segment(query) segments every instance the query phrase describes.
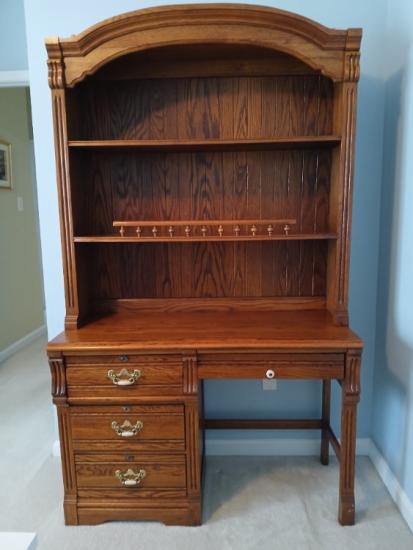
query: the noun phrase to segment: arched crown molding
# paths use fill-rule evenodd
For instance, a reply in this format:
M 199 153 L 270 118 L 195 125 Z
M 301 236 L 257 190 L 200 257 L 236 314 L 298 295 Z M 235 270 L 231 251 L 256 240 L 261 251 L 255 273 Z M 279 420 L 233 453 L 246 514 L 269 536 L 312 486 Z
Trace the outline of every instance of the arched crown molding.
M 186 4 L 145 9 L 110 18 L 89 28 L 80 34 L 65 39 L 55 38 L 46 39 L 49 70 L 49 83 L 52 88 L 72 87 L 110 61 L 125 54 L 152 48 L 183 44 L 210 43 L 247 44 L 277 50 L 291 55 L 336 81 L 356 81 L 359 77 L 359 53 L 362 31 L 358 29 L 339 30 L 331 29 L 311 20 L 292 13 L 272 8 L 241 4 Z

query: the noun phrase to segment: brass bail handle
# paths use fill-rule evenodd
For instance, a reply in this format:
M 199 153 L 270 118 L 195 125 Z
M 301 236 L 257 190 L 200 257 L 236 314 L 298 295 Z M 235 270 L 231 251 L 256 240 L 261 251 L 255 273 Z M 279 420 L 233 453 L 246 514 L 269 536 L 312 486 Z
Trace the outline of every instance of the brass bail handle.
M 141 375 L 141 371 L 135 368 L 131 374 L 126 368 L 125 368 L 120 371 L 117 375 L 113 369 L 108 370 L 107 377 L 111 380 L 114 385 L 123 386 L 127 386 L 132 385 L 138 380 Z
M 116 432 L 118 436 L 127 438 L 135 436 L 142 430 L 143 426 L 143 422 L 138 419 L 134 425 L 129 421 L 125 420 L 121 426 L 117 421 L 112 421 L 111 425 L 112 429 Z
M 122 485 L 127 486 L 135 486 L 140 484 L 142 480 L 146 477 L 146 472 L 143 468 L 136 472 L 129 468 L 125 473 L 120 470 L 116 470 L 115 475 Z

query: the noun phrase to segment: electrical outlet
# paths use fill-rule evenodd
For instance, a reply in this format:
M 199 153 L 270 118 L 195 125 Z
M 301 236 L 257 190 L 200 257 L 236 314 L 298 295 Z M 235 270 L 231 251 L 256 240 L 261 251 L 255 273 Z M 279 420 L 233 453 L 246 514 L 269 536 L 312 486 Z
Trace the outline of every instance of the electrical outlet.
M 273 391 L 277 389 L 277 380 L 275 379 L 264 379 L 262 380 L 263 390 L 271 390 Z
M 23 197 L 19 196 L 17 198 L 17 208 L 18 212 L 23 212 L 24 210 L 24 208 Z

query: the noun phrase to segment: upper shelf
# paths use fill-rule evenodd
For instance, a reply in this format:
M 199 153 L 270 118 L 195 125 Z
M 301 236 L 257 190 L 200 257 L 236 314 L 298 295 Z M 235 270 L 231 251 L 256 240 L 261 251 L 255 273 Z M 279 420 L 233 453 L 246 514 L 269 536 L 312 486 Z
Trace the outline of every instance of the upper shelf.
M 150 140 L 70 140 L 68 144 L 70 148 L 85 149 L 94 149 L 98 148 L 107 149 L 130 149 L 146 151 L 156 151 L 163 150 L 167 151 L 224 150 L 251 150 L 300 148 L 329 147 L 333 147 L 339 144 L 341 140 L 339 135 L 323 135 L 321 136 L 301 136 L 252 139 L 190 139 Z

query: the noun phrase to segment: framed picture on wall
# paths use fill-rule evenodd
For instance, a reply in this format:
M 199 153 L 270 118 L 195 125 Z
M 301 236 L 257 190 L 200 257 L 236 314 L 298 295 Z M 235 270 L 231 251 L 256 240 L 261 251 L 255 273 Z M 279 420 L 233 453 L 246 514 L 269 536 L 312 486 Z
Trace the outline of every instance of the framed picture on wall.
M 11 155 L 11 144 L 4 141 L 0 140 L 0 189 L 12 189 L 12 178 Z

